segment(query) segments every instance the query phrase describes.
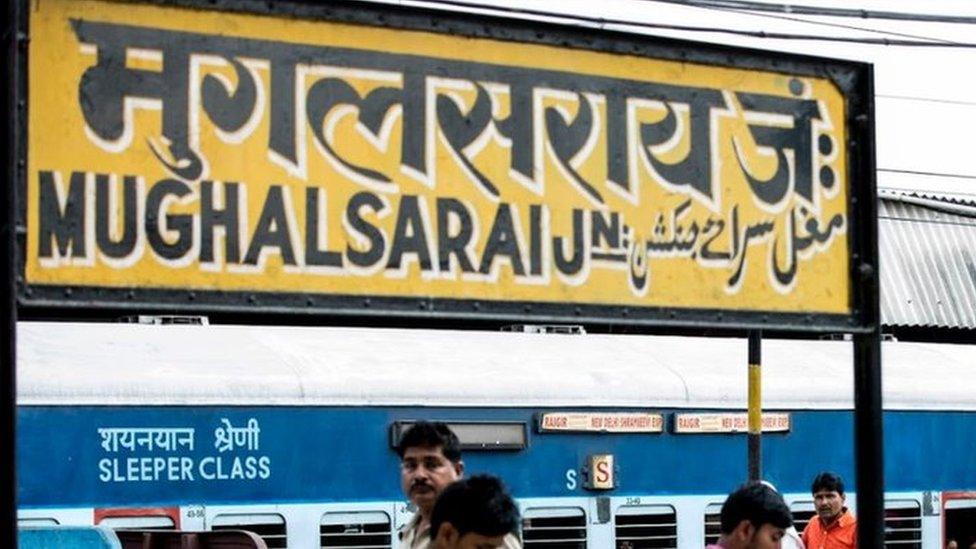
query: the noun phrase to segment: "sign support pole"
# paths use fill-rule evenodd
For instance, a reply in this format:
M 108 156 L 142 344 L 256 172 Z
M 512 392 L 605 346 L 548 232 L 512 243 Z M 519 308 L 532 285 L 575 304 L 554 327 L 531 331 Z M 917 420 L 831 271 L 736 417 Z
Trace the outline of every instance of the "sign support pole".
M 19 43 L 18 12 L 21 0 L 9 0 L 4 11 L 2 32 L 4 56 L 3 71 L 0 112 L 2 117 L 3 139 L 1 143 L 4 191 L 4 205 L 2 222 L 0 226 L 0 257 L 4 258 L 2 289 L 2 302 L 0 306 L 0 341 L 0 423 L 0 440 L 8 465 L 3 467 L 0 475 L 0 501 L 2 505 L 0 528 L 0 547 L 17 547 L 16 512 L 16 440 L 15 433 L 16 409 L 15 405 L 16 385 L 16 331 L 17 309 L 15 284 L 17 271 L 16 234 L 17 143 L 16 134 L 20 129 L 17 113 L 16 95 L 20 85 L 17 67 L 19 56 Z
M 881 323 L 879 305 L 879 283 L 876 270 L 868 261 L 860 264 L 860 271 L 865 287 L 865 315 L 871 328 L 870 332 L 854 334 L 854 442 L 856 463 L 858 534 L 858 547 L 882 547 L 884 543 L 884 476 L 882 379 L 881 364 Z M 869 242 L 877 243 L 877 222 L 869 222 Z M 861 217 L 873 221 L 875 217 Z
M 761 330 L 750 330 L 748 336 L 748 477 L 749 481 L 757 481 L 762 479 L 761 471 L 762 467 L 761 444 L 762 423 L 761 388 Z
M 862 199 L 852 202 L 856 222 L 861 225 L 858 235 L 861 241 L 859 255 L 854 258 L 852 280 L 860 286 L 860 299 L 856 303 L 855 314 L 860 313 L 861 322 L 868 330 L 854 334 L 854 439 L 858 529 L 858 546 L 866 548 L 884 547 L 884 479 L 881 332 L 879 259 L 878 246 L 879 233 L 877 215 L 876 159 L 874 146 L 861 146 L 855 170 L 861 174 L 866 192 L 862 193 Z M 873 144 L 875 140 L 873 72 L 869 67 L 862 86 L 865 113 L 854 118 L 852 126 L 852 142 L 856 144 Z
M 854 420 L 857 490 L 858 547 L 882 547 L 884 543 L 884 507 L 882 395 L 881 386 L 880 334 L 876 330 L 868 334 L 855 334 L 854 367 L 855 405 Z

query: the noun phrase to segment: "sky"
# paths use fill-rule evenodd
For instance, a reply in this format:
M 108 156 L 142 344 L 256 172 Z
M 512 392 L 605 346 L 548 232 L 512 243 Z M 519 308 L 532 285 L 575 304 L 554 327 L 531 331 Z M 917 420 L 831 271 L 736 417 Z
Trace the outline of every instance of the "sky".
M 597 26 L 591 19 L 602 18 L 607 29 L 717 43 L 870 62 L 874 65 L 878 183 L 880 189 L 913 190 L 955 195 L 976 200 L 976 24 L 905 21 L 874 18 L 829 17 L 783 12 L 745 12 L 737 10 L 695 7 L 651 0 L 461 0 L 487 8 L 498 7 L 537 11 L 566 16 L 559 21 L 567 24 Z M 976 0 L 820 0 L 782 1 L 762 0 L 765 4 L 835 8 L 972 17 L 976 22 Z M 681 31 L 620 24 L 616 21 L 653 24 L 692 26 L 700 28 L 859 38 L 912 40 L 955 45 L 922 47 L 758 38 L 719 32 Z M 381 2 L 446 9 L 460 9 L 435 2 L 408 0 L 373 0 Z M 508 13 L 527 19 L 533 15 Z M 591 21 L 573 18 L 578 15 Z

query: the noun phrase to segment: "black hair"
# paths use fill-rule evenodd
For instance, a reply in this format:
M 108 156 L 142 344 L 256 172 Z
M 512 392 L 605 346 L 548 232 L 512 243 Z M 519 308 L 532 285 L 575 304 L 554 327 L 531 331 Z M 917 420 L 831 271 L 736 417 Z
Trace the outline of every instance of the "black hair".
M 817 475 L 814 479 L 811 485 L 811 493 L 814 494 L 821 491 L 836 491 L 839 495 L 844 495 L 844 486 L 843 481 L 840 476 L 832 472 L 826 471 Z
M 437 422 L 418 421 L 409 428 L 402 436 L 397 446 L 397 452 L 402 460 L 406 449 L 415 447 L 432 448 L 440 447 L 444 456 L 453 463 L 459 462 L 461 458 L 460 444 L 457 436 L 445 423 Z
M 502 482 L 496 477 L 489 475 L 476 475 L 454 482 L 445 488 L 438 498 L 431 513 L 430 524 L 430 534 L 432 539 L 436 537 L 441 525 L 449 522 L 461 536 L 471 532 L 486 536 L 494 537 L 517 532 L 519 527 L 520 519 L 518 508 Z
M 790 527 L 793 523 L 791 512 L 780 494 L 767 485 L 757 481 L 753 481 L 743 485 L 729 495 L 721 508 L 721 530 L 723 534 L 731 534 L 743 520 L 747 520 L 758 529 L 764 524 L 771 524 L 776 527 L 784 529 Z

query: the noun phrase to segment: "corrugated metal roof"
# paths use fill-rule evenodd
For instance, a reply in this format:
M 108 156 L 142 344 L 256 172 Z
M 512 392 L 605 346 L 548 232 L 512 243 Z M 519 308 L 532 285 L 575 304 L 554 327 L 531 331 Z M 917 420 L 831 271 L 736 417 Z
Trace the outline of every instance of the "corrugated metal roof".
M 939 193 L 921 190 L 885 189 L 879 191 L 879 195 L 883 198 L 891 198 L 896 199 L 900 197 L 917 198 L 933 201 L 938 204 L 949 204 L 965 206 L 976 208 L 976 194 L 944 193 Z
M 931 195 L 884 192 L 879 195 L 879 241 L 881 292 L 881 313 L 883 325 L 891 326 L 976 329 L 976 204 L 969 201 Z

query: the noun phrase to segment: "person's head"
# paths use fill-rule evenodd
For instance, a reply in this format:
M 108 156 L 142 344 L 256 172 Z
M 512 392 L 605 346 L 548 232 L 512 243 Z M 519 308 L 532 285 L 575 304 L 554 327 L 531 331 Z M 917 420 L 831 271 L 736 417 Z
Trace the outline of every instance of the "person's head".
M 730 494 L 721 508 L 721 527 L 723 543 L 731 549 L 777 549 L 781 547 L 781 540 L 785 534 L 785 530 L 792 525 L 792 516 L 788 507 L 780 494 L 767 485 L 760 482 L 750 482 L 742 486 Z
M 439 493 L 462 476 L 464 466 L 461 460 L 460 445 L 457 437 L 445 423 L 420 421 L 409 428 L 403 435 L 396 449 L 401 459 L 401 486 L 405 495 L 416 505 L 424 516 L 428 516 Z
M 458 481 L 443 489 L 432 510 L 430 532 L 433 549 L 493 549 L 502 546 L 506 534 L 517 532 L 520 520 L 517 506 L 499 479 L 488 475 L 475 475 L 469 478 Z
M 823 522 L 829 523 L 836 519 L 842 514 L 846 500 L 842 478 L 831 472 L 822 472 L 815 477 L 811 485 L 811 489 L 817 514 Z

